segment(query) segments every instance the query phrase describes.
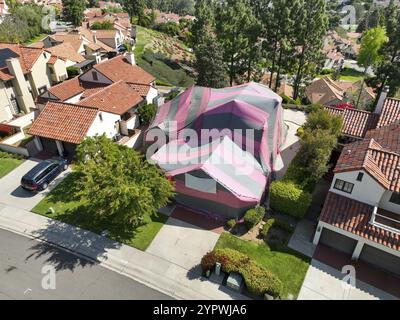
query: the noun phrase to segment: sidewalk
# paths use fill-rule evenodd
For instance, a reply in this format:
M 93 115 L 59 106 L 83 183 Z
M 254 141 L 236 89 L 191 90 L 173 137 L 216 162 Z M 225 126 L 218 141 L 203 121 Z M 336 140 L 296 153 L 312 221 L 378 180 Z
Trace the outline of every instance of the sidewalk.
M 45 241 L 96 261 L 102 266 L 122 274 L 173 297 L 179 299 L 193 300 L 197 299 L 201 300 L 208 299 L 216 300 L 245 299 L 247 298 L 209 281 L 198 277 L 199 270 L 189 270 L 153 255 L 122 244 L 91 232 L 32 213 L 28 211 L 0 204 L 0 228 Z M 51 258 L 51 263 L 57 263 L 57 255 Z

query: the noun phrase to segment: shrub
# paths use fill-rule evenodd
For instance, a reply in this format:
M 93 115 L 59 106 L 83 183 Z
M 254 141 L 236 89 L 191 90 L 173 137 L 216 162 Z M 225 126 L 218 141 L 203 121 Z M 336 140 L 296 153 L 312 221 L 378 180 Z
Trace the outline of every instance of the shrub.
M 80 69 L 78 67 L 72 66 L 70 66 L 66 68 L 68 76 L 68 78 L 72 78 L 79 75 Z
M 244 217 L 244 222 L 247 228 L 247 229 L 251 229 L 261 221 L 265 214 L 265 208 L 261 206 L 256 206 L 255 208 L 249 209 L 246 213 Z
M 318 130 L 324 130 L 337 137 L 340 135 L 343 122 L 342 117 L 332 116 L 326 109 L 318 109 L 318 107 L 312 107 L 316 109 L 308 115 L 307 121 L 304 127 L 305 130 L 309 130 L 313 131 Z
M 150 122 L 155 116 L 157 112 L 157 108 L 156 105 L 152 104 L 148 104 L 143 106 L 138 109 L 138 113 L 141 121 L 146 124 L 150 123 Z
M 203 257 L 201 261 L 201 266 L 203 271 L 205 272 L 212 269 L 215 265 L 217 261 L 217 258 L 214 252 L 212 251 L 210 252 L 209 252 L 205 255 Z
M 332 69 L 324 69 L 319 73 L 322 75 L 328 75 L 334 73 L 334 70 Z
M 280 219 L 271 218 L 267 220 L 267 221 L 262 228 L 260 232 L 260 235 L 264 238 L 266 237 L 269 231 L 272 227 L 277 227 L 289 233 L 293 233 L 294 231 L 294 227 L 292 227 L 289 223 L 285 221 Z
M 302 99 L 298 98 L 295 100 L 285 95 L 281 95 L 284 105 L 285 104 L 301 105 L 301 100 Z
M 11 153 L 3 151 L 0 151 L 0 158 L 5 158 L 20 159 L 24 159 L 24 157 L 22 155 L 16 154 Z
M 296 135 L 300 137 L 301 138 L 304 134 L 304 128 L 303 127 L 299 127 L 297 130 Z
M 303 190 L 297 185 L 293 181 L 285 180 L 281 180 L 279 181 L 275 181 L 271 184 L 270 189 L 270 204 L 271 208 L 279 212 L 283 213 L 288 214 L 297 218 L 301 218 L 304 217 L 311 202 L 311 194 Z
M 227 229 L 231 229 L 234 228 L 236 224 L 236 220 L 235 219 L 231 219 L 227 221 L 226 226 L 229 228 Z
M 270 229 L 275 223 L 275 219 L 271 218 L 267 220 L 267 221 L 262 228 L 260 232 L 260 235 L 264 238 L 266 237 Z
M 216 260 L 221 263 L 222 271 L 229 273 L 236 272 L 242 275 L 247 288 L 250 293 L 255 295 L 262 296 L 267 293 L 275 297 L 280 297 L 283 287 L 282 283 L 278 277 L 268 270 L 262 267 L 254 260 L 244 254 L 232 249 L 216 249 L 215 251 Z

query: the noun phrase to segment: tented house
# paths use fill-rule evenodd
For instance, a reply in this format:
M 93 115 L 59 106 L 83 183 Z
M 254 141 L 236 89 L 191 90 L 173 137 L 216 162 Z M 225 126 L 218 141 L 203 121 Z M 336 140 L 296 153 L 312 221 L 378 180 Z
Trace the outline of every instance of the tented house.
M 286 137 L 286 128 L 283 121 L 282 99 L 268 88 L 253 82 L 247 84 L 229 88 L 217 89 L 198 87 L 191 87 L 173 100 L 161 106 L 149 130 L 157 130 L 165 134 L 167 143 L 159 147 L 157 152 L 151 157 L 176 183 L 176 199 L 177 203 L 195 210 L 220 216 L 224 218 L 240 218 L 246 210 L 262 202 L 272 173 L 281 169 L 280 151 Z

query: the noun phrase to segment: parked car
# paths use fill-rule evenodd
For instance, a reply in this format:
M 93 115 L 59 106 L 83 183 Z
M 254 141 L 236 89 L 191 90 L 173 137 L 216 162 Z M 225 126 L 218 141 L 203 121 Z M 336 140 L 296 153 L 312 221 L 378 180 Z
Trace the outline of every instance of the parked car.
M 50 182 L 54 180 L 60 173 L 68 168 L 68 165 L 65 159 L 61 158 L 59 159 L 55 159 L 47 160 L 43 161 L 38 164 L 22 177 L 21 182 L 21 187 L 29 191 L 36 191 L 45 190 Z

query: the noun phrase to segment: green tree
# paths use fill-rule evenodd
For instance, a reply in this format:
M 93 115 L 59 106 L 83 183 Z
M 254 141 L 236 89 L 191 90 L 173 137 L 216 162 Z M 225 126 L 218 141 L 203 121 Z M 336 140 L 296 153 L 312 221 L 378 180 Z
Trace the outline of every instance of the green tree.
M 100 22 L 97 21 L 92 24 L 91 29 L 94 30 L 113 30 L 114 28 L 113 22 L 106 20 L 106 21 Z
M 390 88 L 390 95 L 394 95 L 396 91 L 400 88 L 400 9 L 394 0 L 391 1 L 385 12 L 385 22 L 386 30 L 389 41 L 383 45 L 381 52 L 383 58 L 377 70 L 377 77 L 380 82 L 380 84 L 376 101 L 377 102 L 383 89 L 387 84 Z
M 196 68 L 198 72 L 197 85 L 206 87 L 217 88 L 221 88 L 227 86 L 227 77 L 226 66 L 224 60 L 223 53 L 223 49 L 221 45 L 213 34 L 208 34 L 207 38 L 199 45 L 195 47 L 196 63 Z
M 86 7 L 85 2 L 84 0 L 62 0 L 63 8 L 63 15 L 66 20 L 70 22 L 76 27 L 81 25 L 84 17 L 84 11 Z
M 196 45 L 200 45 L 205 41 L 205 37 L 211 32 L 214 32 L 215 28 L 214 8 L 212 0 L 196 0 L 195 13 L 196 18 L 194 23 L 192 27 L 192 36 L 194 48 Z
M 384 28 L 382 27 L 378 27 L 370 29 L 366 32 L 362 38 L 360 50 L 358 60 L 358 64 L 365 69 L 361 85 L 356 104 L 356 107 L 358 107 L 362 92 L 365 81 L 366 73 L 367 75 L 368 68 L 377 66 L 383 59 L 383 57 L 380 52 L 383 45 L 389 41 Z
M 321 50 L 323 45 L 323 40 L 328 28 L 328 17 L 326 13 L 325 0 L 304 0 L 300 10 L 298 22 L 296 25 L 296 46 L 299 52 L 297 56 L 298 59 L 296 76 L 294 83 L 294 90 L 293 99 L 297 99 L 302 82 L 306 74 L 312 74 L 316 67 L 316 61 L 318 61 L 321 54 Z
M 257 21 L 251 9 L 246 0 L 226 0 L 226 1 L 218 3 L 216 11 L 216 30 L 217 36 L 224 49 L 224 59 L 228 66 L 228 72 L 230 85 L 232 85 L 235 80 L 247 70 L 247 61 L 249 57 L 249 50 L 255 45 L 254 41 L 257 37 L 249 31 L 249 28 L 253 28 Z
M 130 228 L 140 225 L 145 217 L 155 213 L 161 207 L 167 205 L 174 192 L 174 186 L 165 176 L 163 172 L 155 166 L 145 161 L 141 155 L 133 149 L 123 146 L 114 143 L 104 136 L 86 138 L 77 148 L 77 154 L 78 162 L 75 168 L 81 177 L 79 181 L 80 189 L 78 196 L 89 204 L 93 214 L 101 221 L 107 221 L 115 225 L 120 225 L 126 228 Z
M 138 23 L 139 24 L 141 24 L 141 21 L 144 16 L 144 12 L 146 5 L 144 0 L 122 0 L 123 5 L 124 9 L 128 12 L 131 18 L 136 17 L 137 17 Z
M 145 105 L 139 108 L 138 111 L 139 117 L 143 124 L 144 123 L 146 124 L 150 123 L 155 116 L 157 111 L 157 106 L 153 104 L 148 104 L 150 105 Z

